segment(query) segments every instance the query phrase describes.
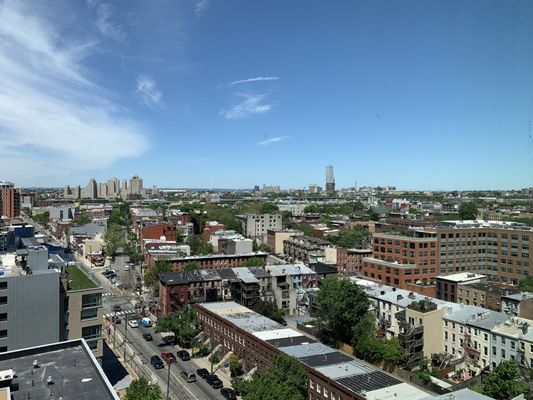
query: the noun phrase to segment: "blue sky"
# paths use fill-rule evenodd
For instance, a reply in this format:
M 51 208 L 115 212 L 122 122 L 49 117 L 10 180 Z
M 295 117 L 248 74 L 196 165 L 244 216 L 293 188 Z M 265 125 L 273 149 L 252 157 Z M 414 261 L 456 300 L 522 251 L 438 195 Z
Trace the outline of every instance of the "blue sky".
M 301 1 L 145 0 L 29 1 L 0 0 L 0 177 L 23 186 L 85 184 L 90 176 L 102 180 L 142 175 L 146 185 L 165 187 L 195 187 L 244 188 L 262 183 L 301 188 L 311 183 L 324 184 L 326 164 L 334 164 L 337 186 L 392 185 L 405 189 L 519 188 L 533 185 L 533 102 L 533 1 L 412 1 Z

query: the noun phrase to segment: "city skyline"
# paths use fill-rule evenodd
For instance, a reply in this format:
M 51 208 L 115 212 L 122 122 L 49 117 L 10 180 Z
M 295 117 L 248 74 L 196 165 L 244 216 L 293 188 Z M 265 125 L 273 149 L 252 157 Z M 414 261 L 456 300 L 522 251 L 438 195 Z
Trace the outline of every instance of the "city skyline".
M 249 188 L 263 184 L 299 189 L 313 182 L 324 187 L 324 167 L 334 165 L 336 187 L 389 185 L 417 190 L 516 189 L 532 186 L 533 154 L 532 127 L 533 79 L 529 73 L 533 66 L 533 4 L 474 1 L 458 6 L 449 2 L 414 2 L 407 5 L 391 1 L 320 3 L 268 3 L 198 1 L 149 3 L 136 1 L 121 4 L 95 0 L 74 2 L 5 1 L 0 4 L 0 158 L 4 179 L 23 187 L 62 186 L 69 182 L 82 184 L 92 177 L 101 183 L 111 176 L 143 175 L 147 186 L 205 188 Z

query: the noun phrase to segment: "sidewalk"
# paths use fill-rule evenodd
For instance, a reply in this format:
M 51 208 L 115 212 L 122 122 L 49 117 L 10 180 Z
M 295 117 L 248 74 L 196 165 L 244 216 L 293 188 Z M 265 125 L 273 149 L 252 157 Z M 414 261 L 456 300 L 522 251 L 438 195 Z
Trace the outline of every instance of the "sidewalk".
M 223 383 L 224 387 L 232 388 L 230 373 L 229 368 L 224 368 L 221 364 L 217 370 L 215 363 L 213 366 L 213 373 L 216 374 Z M 191 358 L 190 362 L 195 366 L 190 366 L 191 372 L 196 373 L 196 369 L 204 368 L 211 372 L 211 364 L 209 360 L 210 354 L 206 357 L 200 358 Z M 173 352 L 175 353 L 180 350 L 185 350 L 191 354 L 191 349 L 182 348 L 176 344 L 173 348 Z M 198 380 L 202 378 L 197 377 Z

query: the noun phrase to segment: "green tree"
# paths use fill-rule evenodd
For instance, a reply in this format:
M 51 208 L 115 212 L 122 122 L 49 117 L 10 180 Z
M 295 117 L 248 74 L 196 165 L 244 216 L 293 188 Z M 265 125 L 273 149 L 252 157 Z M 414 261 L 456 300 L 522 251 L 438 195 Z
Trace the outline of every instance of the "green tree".
M 352 339 L 352 332 L 353 328 L 367 313 L 370 302 L 365 292 L 357 286 L 354 282 L 347 278 L 339 277 L 327 278 L 323 281 L 317 296 L 318 314 L 319 318 L 318 321 L 320 330 L 322 334 L 344 343 L 350 343 Z
M 399 364 L 405 357 L 405 353 L 399 342 L 394 338 L 390 340 L 381 339 L 376 337 L 376 320 L 374 315 L 370 313 L 366 313 L 356 325 L 353 330 L 353 336 L 351 344 L 354 349 L 354 354 L 360 358 L 370 361 L 384 361 L 390 364 Z
M 263 266 L 267 263 L 260 258 L 258 257 L 251 257 L 244 261 L 245 262 L 241 265 L 245 267 Z
M 230 359 L 230 373 L 231 377 L 235 377 L 240 376 L 244 373 L 244 369 L 242 363 L 240 359 L 237 355 L 233 354 Z
M 372 208 L 370 208 L 367 213 L 369 220 L 374 221 L 378 221 L 379 219 L 379 214 Z
M 157 261 L 154 267 L 153 267 L 146 272 L 144 276 L 144 284 L 149 287 L 159 286 L 157 284 L 159 279 L 158 278 L 159 274 L 163 272 L 168 272 L 172 271 L 172 264 L 168 262 L 164 261 Z
M 126 241 L 124 235 L 123 227 L 117 224 L 113 223 L 108 226 L 104 235 L 105 247 L 106 254 L 111 256 L 114 255 L 118 248 L 126 249 Z
M 270 203 L 263 203 L 259 211 L 260 214 L 271 214 L 277 212 L 275 211 L 279 211 L 279 207 L 277 205 Z
M 192 235 L 187 238 L 186 242 L 190 247 L 192 255 L 204 255 L 208 254 L 213 253 L 213 246 L 209 243 L 208 243 L 203 239 L 202 235 Z
M 284 320 L 284 313 L 282 309 L 278 308 L 276 304 L 272 301 L 258 300 L 252 307 L 254 311 L 266 317 L 275 321 L 280 322 Z
M 156 330 L 157 333 L 166 332 L 170 332 L 174 333 L 176 342 L 180 344 L 180 346 L 187 348 L 191 348 L 193 343 L 193 339 L 199 334 L 199 323 L 198 316 L 195 309 L 191 305 L 187 305 L 178 312 L 167 316 L 162 316 L 157 319 Z
M 361 248 L 363 243 L 368 237 L 368 233 L 363 226 L 358 225 L 351 229 L 345 229 L 341 230 L 337 236 L 331 235 L 326 237 L 326 239 L 337 246 L 345 248 Z
M 47 211 L 45 211 L 45 212 L 33 215 L 33 217 L 32 217 L 34 221 L 42 225 L 46 225 L 49 223 L 50 217 L 50 213 Z
M 198 264 L 195 262 L 189 262 L 185 264 L 183 268 L 184 271 L 195 271 L 199 270 Z
M 462 220 L 474 220 L 477 218 L 478 210 L 474 202 L 467 202 L 466 203 L 462 203 L 459 207 L 458 212 L 459 218 Z
M 525 279 L 520 282 L 518 286 L 517 286 L 519 290 L 524 291 L 533 292 L 533 276 L 527 276 Z
M 523 393 L 526 387 L 523 377 L 521 375 L 517 365 L 514 361 L 509 360 L 501 362 L 487 378 L 483 382 L 483 394 L 498 400 L 506 400 L 511 399 Z
M 247 381 L 242 380 L 237 382 L 235 386 L 242 394 L 243 400 L 303 400 L 307 398 L 307 394 L 308 380 L 306 371 L 300 362 L 294 358 L 282 353 L 274 355 L 270 366 L 264 374 L 255 374 L 251 380 Z
M 134 380 L 131 382 L 130 386 L 126 389 L 125 400 L 163 400 L 163 394 L 158 386 L 150 384 L 146 378 L 142 377 L 140 379 Z

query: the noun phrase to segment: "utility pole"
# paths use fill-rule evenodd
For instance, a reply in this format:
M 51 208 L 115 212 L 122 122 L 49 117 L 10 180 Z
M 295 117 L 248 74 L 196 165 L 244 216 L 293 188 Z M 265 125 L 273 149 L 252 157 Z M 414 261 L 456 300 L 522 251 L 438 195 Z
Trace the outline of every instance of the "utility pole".
M 127 337 L 127 330 L 128 322 L 126 318 L 125 319 L 125 331 L 124 342 L 123 357 L 124 363 L 126 359 L 126 355 Z
M 170 400 L 169 394 L 170 382 L 170 370 L 172 362 L 168 361 L 167 360 L 167 365 L 168 369 L 167 374 L 167 385 L 166 396 L 166 400 Z

